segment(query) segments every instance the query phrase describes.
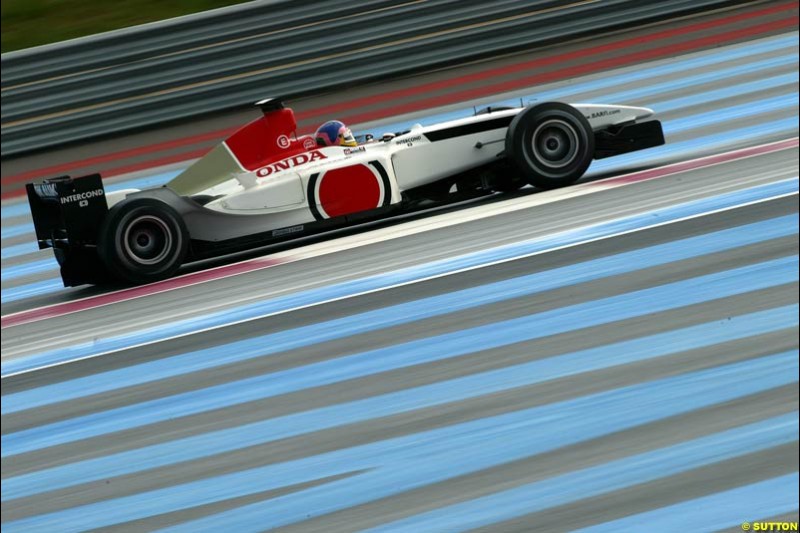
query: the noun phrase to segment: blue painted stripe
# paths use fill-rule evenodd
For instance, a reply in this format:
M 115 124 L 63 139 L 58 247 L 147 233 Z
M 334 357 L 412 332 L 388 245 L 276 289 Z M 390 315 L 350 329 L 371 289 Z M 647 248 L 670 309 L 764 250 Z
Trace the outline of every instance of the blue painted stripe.
M 107 192 L 112 192 L 129 188 L 137 188 L 141 189 L 160 186 L 169 181 L 179 174 L 184 169 L 178 169 L 172 171 L 149 175 L 139 178 L 123 180 L 115 180 L 109 183 L 107 181 L 104 185 Z M 26 199 L 3 206 L 2 212 L 2 219 L 24 215 L 28 215 L 30 212 Z
M 15 265 L 3 268 L 0 276 L 0 280 L 4 281 L 48 271 L 57 271 L 59 266 L 55 258 L 50 253 L 49 256 L 42 259 L 34 260 L 23 264 Z
M 32 223 L 26 223 L 24 224 L 20 224 L 8 226 L 4 227 L 0 229 L 0 237 L 3 239 L 7 239 L 20 236 L 29 233 L 33 234 L 33 227 Z
M 702 255 L 709 254 L 798 233 L 798 219 L 794 214 L 662 244 L 489 284 L 481 287 L 457 292 L 448 297 L 448 303 L 462 301 L 496 302 L 503 298 L 520 296 L 520 287 L 528 295 L 613 275 L 617 275 Z M 145 363 L 5 395 L 2 404 L 3 415 L 136 385 L 163 377 L 157 368 Z M 367 375 L 366 368 L 346 374 L 341 374 L 341 362 L 321 363 L 287 371 L 267 376 L 260 376 L 237 382 L 234 397 L 240 402 L 255 399 L 246 393 L 250 388 L 260 395 L 276 395 Z M 251 353 L 261 348 L 269 341 L 260 337 L 214 347 L 220 353 L 244 352 Z M 492 336 L 483 338 L 473 351 L 527 338 L 527 330 L 520 339 L 514 341 Z M 317 301 L 338 296 L 337 286 L 330 286 L 307 295 Z M 387 358 L 383 357 L 369 365 L 369 372 L 381 372 L 396 368 Z M 216 401 L 218 406 L 223 406 L 226 392 L 232 385 L 227 385 L 217 391 Z M 326 368 L 330 364 L 339 366 L 339 374 L 332 373 Z M 295 383 L 298 371 L 304 380 L 302 386 Z M 441 355 L 453 357 L 457 353 L 448 351 Z M 187 370 L 182 365 L 178 365 L 182 372 Z M 149 412 L 155 413 L 156 403 Z M 188 352 L 184 355 L 196 354 L 199 352 Z
M 235 382 L 74 418 L 2 436 L 3 456 L 16 454 L 84 439 L 280 395 L 316 386 L 374 374 L 380 372 L 448 359 L 546 336 L 550 331 L 537 331 L 536 326 L 548 323 L 536 315 L 524 320 L 516 319 L 401 344 L 273 374 Z M 370 417 L 387 416 L 462 400 L 586 372 L 670 355 L 675 353 L 748 337 L 797 325 L 799 307 L 794 305 L 658 335 L 550 358 L 419 387 L 326 409 L 335 413 L 339 422 L 343 415 L 351 421 L 363 421 L 363 412 Z M 306 430 L 325 429 L 318 426 L 323 413 L 312 413 Z
M 605 159 L 592 161 L 587 176 L 603 172 L 619 171 L 628 167 L 635 167 L 667 160 L 673 161 L 695 155 L 701 150 L 705 153 L 709 153 L 736 144 L 760 141 L 769 136 L 791 137 L 797 136 L 798 128 L 798 115 L 793 115 L 787 118 L 719 133 L 678 142 L 670 142 L 666 145 Z
M 485 418 L 291 461 L 223 475 L 8 523 L 3 527 L 71 530 L 105 526 L 344 473 L 363 472 L 353 477 L 238 509 L 236 514 L 222 513 L 206 520 L 228 520 L 243 528 L 242 518 L 261 517 L 260 528 L 283 525 L 359 504 L 570 445 L 679 414 L 792 383 L 797 381 L 798 353 L 794 351 L 626 387 L 565 401 Z M 744 429 L 684 444 L 686 453 L 675 454 L 673 449 L 652 459 L 664 476 L 671 473 L 665 458 L 677 457 L 675 468 L 690 468 L 797 439 L 797 414 L 783 419 L 754 424 Z M 223 447 L 226 441 L 214 433 L 171 442 L 171 451 L 163 444 L 49 470 L 53 474 L 59 470 L 72 469 L 70 481 L 88 482 L 95 478 L 91 463 L 109 462 L 101 477 L 110 478 L 128 472 L 136 463 L 131 454 L 148 461 L 166 464 L 190 459 L 192 440 L 212 438 Z M 31 475 L 46 475 L 47 470 L 3 481 L 3 494 L 11 483 Z M 52 489 L 61 485 L 54 475 Z M 623 468 L 631 473 L 630 463 Z
M 24 215 L 30 215 L 30 210 L 26 199 L 16 198 L 18 199 L 11 200 L 2 207 L 0 218 L 4 220 Z
M 635 533 L 642 530 L 642 525 L 646 524 L 648 530 L 675 531 L 711 532 L 791 512 L 798 510 L 799 486 L 800 478 L 797 473 L 793 473 L 687 501 L 579 530 L 582 533 Z
M 464 531 L 493 524 L 569 503 L 649 482 L 661 478 L 798 440 L 798 412 L 788 414 L 695 440 L 629 457 L 443 508 L 371 529 L 370 532 Z M 218 523 L 221 518 L 231 519 L 238 514 L 239 521 L 231 520 L 226 526 L 246 531 L 254 526 L 253 516 L 246 516 L 244 508 L 208 519 L 182 524 L 184 528 L 203 527 Z M 638 532 L 645 523 L 648 531 L 659 530 L 659 524 L 648 521 L 638 523 Z M 782 478 L 780 485 L 791 495 L 792 491 Z M 693 523 L 687 530 L 698 531 Z M 716 530 L 725 526 L 718 524 Z
M 618 103 L 636 100 L 664 93 L 668 94 L 678 90 L 708 83 L 718 82 L 725 79 L 739 76 L 745 71 L 752 74 L 765 70 L 787 65 L 797 64 L 799 58 L 798 54 L 788 54 L 761 61 L 750 63 L 746 66 L 738 65 L 729 68 L 709 71 L 698 74 L 664 82 L 602 95 L 592 101 L 598 103 Z M 751 89 L 744 92 L 752 92 L 759 89 L 776 87 L 783 84 L 791 83 L 791 73 L 782 77 L 778 76 L 775 80 L 775 85 L 764 85 L 760 83 L 752 85 L 746 83 L 742 85 Z M 724 93 L 717 93 L 722 95 L 716 98 L 712 97 L 715 91 L 710 91 L 696 94 L 698 98 L 704 101 L 726 98 L 731 95 Z M 559 92 L 569 91 L 569 94 L 577 94 L 573 85 L 559 89 Z M 540 93 L 537 100 L 546 100 Z M 675 64 L 679 68 L 683 66 L 679 62 Z M 625 86 L 616 84 L 616 87 Z M 561 98 L 567 95 L 561 94 Z
M 357 281 L 345 286 L 353 294 L 367 289 L 411 281 L 499 260 L 550 249 L 669 221 L 786 193 L 797 192 L 799 181 L 795 178 L 690 202 L 587 227 L 413 267 Z M 160 325 L 131 334 L 94 341 L 75 346 L 2 362 L 3 375 L 138 344 L 167 338 L 178 334 L 226 324 L 292 308 L 308 302 L 308 292 L 251 304 L 193 318 Z M 335 326 L 324 330 L 316 328 L 315 339 L 304 327 L 283 333 L 292 336 L 283 349 L 289 349 L 364 332 L 431 316 L 445 311 L 405 306 L 394 306 L 365 315 L 355 315 L 360 319 L 354 322 L 350 317 L 324 324 Z M 188 365 L 177 365 L 183 373 L 193 369 L 209 368 L 223 363 L 218 356 L 207 354 L 199 358 L 185 358 Z M 255 354 L 231 352 L 225 363 L 263 355 L 263 350 Z M 364 283 L 359 290 L 353 290 L 360 283 Z
M 40 251 L 36 242 L 31 241 L 4 247 L 0 251 L 2 259 L 7 259 L 23 255 L 34 253 Z
M 144 189 L 156 187 L 160 187 L 171 180 L 183 171 L 186 168 L 181 168 L 172 171 L 146 176 L 140 178 L 116 182 L 110 185 L 107 190 L 111 192 L 128 188 Z
M 656 103 L 652 107 L 658 113 L 677 110 L 696 105 L 725 99 L 770 89 L 784 85 L 796 85 L 800 76 L 797 71 L 794 72 L 721 88 L 714 90 Z M 717 110 L 717 113 L 724 114 L 724 110 Z M 794 92 L 783 96 L 788 98 Z M 728 120 L 723 115 L 723 120 Z
M 2 211 L 0 215 L 0 219 L 4 221 L 11 218 L 31 214 L 27 202 L 27 198 L 23 197 L 19 197 L 12 200 L 8 200 L 2 207 Z
M 179 460 L 190 460 L 237 449 L 394 413 L 428 400 L 416 391 L 391 394 L 262 421 L 126 453 L 78 465 L 80 475 L 64 474 L 60 482 L 78 479 L 88 480 L 93 475 L 105 475 L 107 468 L 122 468 L 141 469 L 158 467 Z M 483 334 L 498 329 L 498 334 L 513 334 L 521 329 L 534 329 L 543 337 L 573 330 L 576 324 L 589 327 L 637 316 L 644 312 L 654 313 L 716 298 L 721 298 L 797 278 L 797 257 L 783 265 L 775 264 L 780 270 L 748 267 L 608 298 L 507 321 L 500 325 L 483 326 Z M 65 442 L 65 435 L 55 435 L 48 443 L 46 436 L 34 442 L 19 438 L 19 433 L 3 437 L 2 453 L 5 457 Z M 437 351 L 463 349 L 472 339 L 459 339 L 455 334 L 438 335 L 440 343 Z M 363 364 L 368 364 L 369 356 L 374 360 L 384 355 L 391 356 L 390 347 L 365 353 Z M 3 482 L 3 499 L 17 492 L 14 487 Z M 33 474 L 46 476 L 47 487 L 57 482 L 50 474 Z M 413 353 L 415 347 L 412 341 L 405 346 Z M 642 301 L 652 302 L 645 310 L 641 305 Z M 71 472 L 70 465 L 56 471 Z M 36 477 L 25 477 L 31 484 Z M 76 434 L 66 435 L 74 441 Z M 425 353 L 421 357 L 433 357 Z M 788 310 L 775 311 L 782 314 Z
M 683 118 L 670 121 L 665 125 L 665 135 L 673 135 L 713 124 L 721 123 L 719 115 L 724 115 L 724 122 L 770 113 L 798 105 L 800 94 L 794 93 L 760 100 L 756 102 L 751 102 L 688 116 Z
M 508 105 L 519 106 L 521 99 L 526 105 L 534 101 L 544 101 L 566 99 L 571 95 L 611 88 L 621 87 L 635 81 L 650 79 L 654 77 L 706 67 L 720 63 L 786 48 L 787 54 L 794 54 L 798 45 L 797 34 L 773 39 L 766 39 L 744 47 L 737 47 L 697 57 L 668 62 L 659 66 L 637 69 L 632 71 L 544 91 L 539 91 L 515 98 L 496 101 L 487 105 L 496 106 Z M 404 131 L 417 122 L 425 126 L 472 116 L 474 112 L 474 108 L 464 108 L 459 110 L 416 118 L 413 120 L 394 123 L 385 123 L 375 126 L 383 131 Z M 653 93 L 620 91 L 618 94 L 624 99 L 639 98 Z M 749 64 L 738 66 L 739 74 L 749 70 Z M 668 82 L 659 86 L 659 93 L 669 90 Z M 680 87 L 681 80 L 674 80 L 675 88 Z M 599 95 L 595 98 L 606 98 L 606 95 Z M 369 133 L 365 130 L 357 134 Z
M 793 72 L 704 92 L 697 93 L 680 98 L 650 103 L 647 105 L 657 113 L 664 113 L 687 107 L 714 102 L 728 98 L 750 94 L 784 85 L 796 84 L 798 80 L 798 72 Z M 673 88 L 668 81 L 656 90 L 651 90 L 647 87 L 607 94 L 598 95 L 593 98 L 593 103 L 603 103 L 616 104 L 636 98 L 640 99 L 680 87 L 681 80 L 673 82 Z M 381 127 L 387 130 L 396 131 L 403 131 L 418 123 L 425 125 L 432 125 L 449 120 L 471 117 L 473 113 L 471 108 L 407 122 Z M 721 109 L 713 112 L 713 117 L 717 119 L 708 123 L 721 123 L 732 119 L 726 115 L 725 111 Z M 541 101 L 557 99 L 563 99 L 568 95 L 564 94 L 560 96 L 551 95 L 546 98 L 541 95 L 536 99 Z M 500 102 L 492 105 L 519 105 L 519 98 L 513 101 Z M 665 121 L 664 125 L 665 131 L 670 121 Z M 717 73 L 711 73 L 706 76 L 712 76 Z M 786 107 L 793 105 L 787 102 Z M 739 74 L 744 70 L 740 67 Z M 360 135 L 367 132 L 357 132 Z
M 52 278 L 37 282 L 21 285 L 8 289 L 4 289 L 0 290 L 0 298 L 5 303 L 7 303 L 59 291 L 65 288 L 60 278 Z
M 178 170 L 154 175 L 136 179 L 122 181 L 110 184 L 105 187 L 107 192 L 112 192 L 128 188 L 146 189 L 147 188 L 159 187 L 169 181 L 183 170 Z M 2 239 L 19 236 L 29 233 L 33 236 L 34 230 L 32 222 L 3 227 L 2 230 Z M 29 213 L 28 203 L 22 202 L 21 203 L 10 205 L 8 208 L 4 207 L 2 211 L 16 212 L 17 216 Z

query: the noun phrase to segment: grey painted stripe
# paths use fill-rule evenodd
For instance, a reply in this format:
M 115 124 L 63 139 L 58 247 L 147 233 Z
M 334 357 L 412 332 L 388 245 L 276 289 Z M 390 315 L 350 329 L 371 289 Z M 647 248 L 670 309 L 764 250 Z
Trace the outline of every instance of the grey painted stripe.
M 798 441 L 683 473 L 592 498 L 588 498 L 572 504 L 554 508 L 483 528 L 472 530 L 476 533 L 501 532 L 525 533 L 535 529 L 541 531 L 574 530 L 663 507 L 686 500 L 709 495 L 797 471 L 800 461 L 798 454 Z
M 468 499 L 488 492 L 598 464 L 658 447 L 677 443 L 793 411 L 798 405 L 796 387 L 787 386 L 675 417 L 568 447 L 539 456 L 536 460 L 527 459 L 404 493 L 390 498 L 358 506 L 286 528 L 286 531 L 348 532 L 374 526 L 440 506 L 443 492 L 456 496 L 447 497 L 447 503 Z M 187 511 L 158 516 L 139 522 L 130 522 L 130 526 L 138 525 L 145 529 L 172 525 L 206 515 L 205 508 L 198 508 Z M 226 508 L 233 508 L 249 503 L 239 499 L 224 501 Z M 536 527 L 537 531 L 550 531 L 555 529 Z
M 3 380 L 3 393 L 10 393 L 49 383 L 70 379 L 158 359 L 190 350 L 220 344 L 255 335 L 278 331 L 282 329 L 315 323 L 320 314 L 330 319 L 385 306 L 385 302 L 401 303 L 417 298 L 403 287 L 375 294 L 292 313 L 291 320 L 273 318 L 249 322 L 143 347 L 117 352 L 103 357 L 48 369 Z M 797 199 L 785 198 L 637 234 L 512 262 L 486 269 L 416 284 L 420 296 L 433 295 L 540 271 L 594 258 L 748 223 L 797 212 Z M 230 290 L 231 298 L 245 297 L 245 288 L 298 283 L 348 271 L 348 261 L 356 261 L 360 264 L 387 263 L 399 268 L 403 253 L 428 258 L 433 243 L 464 241 L 463 235 L 474 235 L 476 241 L 486 235 L 501 237 L 507 232 L 515 236 L 514 227 L 531 229 L 531 217 L 559 216 L 559 210 L 545 205 L 518 213 L 509 213 L 492 222 L 504 232 L 489 231 L 471 223 L 434 232 L 424 239 L 403 239 L 398 243 L 381 243 L 356 251 L 309 260 L 285 269 L 278 267 L 254 276 L 244 275 L 228 280 L 228 284 L 235 284 L 235 290 Z M 157 313 L 192 306 L 202 309 L 209 295 L 203 287 L 198 287 L 193 297 L 166 294 L 152 296 L 150 311 Z M 136 321 L 142 314 L 136 301 L 115 306 L 113 316 L 102 310 L 81 314 L 82 323 L 89 327 L 96 321 L 101 325 L 110 320 L 115 324 Z M 256 371 L 278 370 L 329 357 L 326 353 L 314 355 L 312 347 L 306 351 L 296 351 L 289 357 L 268 358 Z M 35 338 L 43 324 L 34 323 L 13 328 L 3 336 L 3 348 L 22 339 Z M 46 321 L 48 335 L 68 335 L 76 333 L 70 316 Z M 613 209 L 622 206 L 609 195 L 597 192 L 597 205 L 607 205 Z M 669 194 L 659 186 L 653 193 L 656 197 Z M 334 356 L 338 345 L 334 343 L 326 348 Z M 763 169 L 770 165 L 759 158 L 754 158 Z M 65 331 L 61 332 L 58 323 L 69 324 Z M 194 377 L 202 382 L 204 374 L 200 373 Z M 379 341 L 379 347 L 391 343 Z
M 227 510 L 230 506 L 229 500 L 215 503 L 207 504 L 182 511 L 157 516 L 150 519 L 137 520 L 114 526 L 88 530 L 94 532 L 115 532 L 119 533 L 149 531 L 157 528 L 180 523 L 201 516 L 210 515 Z M 319 486 L 349 477 L 358 475 L 363 472 L 357 470 L 347 473 L 323 478 L 285 488 L 270 490 L 253 494 L 242 498 L 237 498 L 236 503 L 242 505 L 275 498 L 285 495 Z
M 508 319 L 506 308 L 511 309 L 511 317 L 527 316 L 575 304 L 573 292 L 581 295 L 577 302 L 589 301 L 673 282 L 727 269 L 736 266 L 748 265 L 776 257 L 784 257 L 795 252 L 796 243 L 792 240 L 781 246 L 772 241 L 756 248 L 746 247 L 727 252 L 675 263 L 634 273 L 581 284 L 530 297 L 518 298 L 504 303 L 502 307 L 497 304 L 488 305 L 462 313 L 453 313 L 432 321 L 433 325 L 424 324 L 432 336 L 448 331 L 459 331 L 473 326 L 473 322 L 479 319 L 479 324 L 491 323 Z M 151 425 L 158 427 L 165 425 L 174 432 L 174 425 L 190 426 L 206 416 L 231 420 L 223 414 L 235 407 L 216 409 Z M 138 433 L 138 429 L 133 428 L 113 434 L 124 440 L 128 435 Z M 111 434 L 97 438 L 102 442 L 102 438 L 111 438 Z M 268 404 L 269 400 L 263 400 L 261 405 Z
M 728 251 L 672 263 L 642 271 L 600 279 L 546 292 L 428 319 L 339 340 L 254 359 L 246 364 L 194 373 L 70 401 L 64 401 L 56 411 L 49 405 L 3 416 L 3 434 L 57 421 L 154 399 L 162 396 L 178 394 L 277 371 L 280 365 L 295 367 L 333 359 L 353 353 L 353 346 L 388 346 L 475 327 L 599 299 L 707 273 L 797 253 L 798 249 L 796 235 L 742 247 Z M 230 419 L 224 413 L 241 411 L 241 405 L 214 411 L 219 418 Z M 273 408 L 276 397 L 271 397 L 258 402 L 259 408 Z M 186 424 L 192 424 L 196 416 L 187 417 Z
M 421 367 L 418 372 L 399 371 L 385 375 L 383 380 L 365 379 L 283 396 L 263 402 L 250 402 L 234 409 L 149 427 L 147 432 L 138 431 L 119 434 L 103 441 L 103 447 L 98 440 L 90 446 L 78 443 L 53 450 L 17 456 L 14 461 L 2 461 L 2 478 L 41 469 L 42 465 L 53 466 L 70 463 L 77 457 L 86 458 L 119 452 L 161 442 L 167 434 L 173 439 L 254 422 L 263 419 L 267 412 L 273 416 L 324 406 L 333 398 L 346 401 L 377 393 L 401 390 L 415 384 L 423 384 L 495 367 L 491 362 L 497 360 L 497 366 L 505 366 L 567 351 L 584 349 L 596 345 L 599 340 L 613 342 L 724 318 L 732 315 L 743 314 L 796 302 L 798 287 L 796 283 L 648 316 L 649 320 L 633 319 L 587 329 L 581 329 L 508 348 L 489 350 L 464 359 Z M 310 442 L 316 442 L 310 436 L 287 440 L 290 444 L 285 451 L 294 459 L 296 450 L 305 449 Z M 339 438 L 346 436 L 345 441 L 351 442 L 347 432 L 343 435 L 334 432 L 335 437 L 323 438 L 316 446 L 326 449 L 339 446 Z M 462 414 L 469 419 L 480 412 Z M 787 335 L 791 339 L 794 333 L 790 331 Z
M 174 465 L 115 478 L 112 486 L 103 480 L 13 500 L 13 509 L 27 508 L 32 515 L 42 513 L 46 509 L 59 509 L 99 500 L 111 499 L 115 495 L 125 495 L 174 484 L 320 454 L 331 449 L 340 449 L 487 417 L 567 400 L 595 393 L 755 358 L 770 354 L 772 350 L 796 348 L 797 342 L 784 331 L 681 353 L 671 356 L 573 376 L 493 394 L 321 431 Z M 51 448 L 40 454 L 36 462 L 39 467 L 52 465 L 52 458 L 69 457 L 71 463 L 85 458 L 102 446 L 98 438 L 81 442 L 82 447 L 67 451 L 65 446 Z M 161 440 L 174 436 L 166 429 L 150 429 Z M 25 462 L 32 454 L 17 456 Z

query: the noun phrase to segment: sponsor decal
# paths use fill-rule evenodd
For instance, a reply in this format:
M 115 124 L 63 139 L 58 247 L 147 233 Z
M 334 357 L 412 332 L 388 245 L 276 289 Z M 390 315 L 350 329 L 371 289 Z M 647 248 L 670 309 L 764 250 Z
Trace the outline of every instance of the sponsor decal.
M 349 155 L 354 154 L 360 152 L 365 152 L 366 148 L 362 146 L 358 146 L 360 147 L 350 148 L 346 148 L 344 149 L 344 153 L 345 155 Z
M 43 183 L 41 184 L 35 184 L 34 189 L 41 198 L 58 198 L 58 192 L 55 184 L 49 183 Z
M 585 116 L 585 118 L 590 119 L 594 119 L 612 115 L 621 113 L 621 109 L 613 109 L 611 110 L 605 110 L 593 112 Z
M 60 198 L 60 203 L 65 204 L 72 203 L 78 201 L 80 207 L 84 207 L 88 205 L 88 200 L 95 197 L 103 196 L 104 194 L 103 189 L 95 189 L 97 190 L 88 191 L 74 194 L 66 196 Z
M 256 171 L 256 175 L 259 177 L 265 177 L 279 171 L 286 170 L 312 162 L 322 160 L 328 157 L 318 150 L 314 150 L 307 153 L 299 154 L 265 166 Z
M 272 231 L 272 236 L 276 237 L 281 236 L 302 232 L 304 228 L 304 225 L 297 225 L 289 227 L 277 229 Z
M 290 145 L 290 141 L 289 138 L 285 135 L 279 135 L 277 139 L 277 146 L 283 149 L 287 149 Z
M 312 150 L 316 147 L 316 143 L 313 139 L 309 138 L 306 138 L 303 142 L 303 147 L 308 150 Z
M 400 145 L 405 144 L 409 146 L 412 146 L 414 142 L 421 141 L 423 136 L 419 135 L 415 135 L 417 136 L 410 137 L 403 139 L 394 141 L 396 145 Z

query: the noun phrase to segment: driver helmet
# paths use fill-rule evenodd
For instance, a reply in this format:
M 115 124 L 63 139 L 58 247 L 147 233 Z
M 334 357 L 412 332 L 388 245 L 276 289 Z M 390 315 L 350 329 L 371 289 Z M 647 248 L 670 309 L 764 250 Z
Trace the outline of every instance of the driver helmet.
M 320 146 L 343 146 L 356 147 L 357 143 L 350 129 L 342 121 L 332 120 L 321 125 L 317 130 L 315 134 L 316 143 Z

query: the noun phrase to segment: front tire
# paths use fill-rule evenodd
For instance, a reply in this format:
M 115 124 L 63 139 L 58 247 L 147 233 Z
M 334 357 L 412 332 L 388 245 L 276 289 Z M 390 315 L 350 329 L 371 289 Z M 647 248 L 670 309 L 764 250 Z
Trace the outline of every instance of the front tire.
M 557 102 L 552 102 L 530 106 L 519 113 L 510 124 L 506 138 L 506 153 L 522 172 L 529 183 L 539 188 L 548 189 L 570 185 L 582 177 L 594 157 L 594 135 L 588 120 L 572 106 Z
M 155 281 L 169 277 L 181 266 L 188 249 L 188 232 L 184 223 L 179 214 L 171 207 L 163 202 L 148 198 L 126 200 L 112 208 L 102 224 L 98 244 L 98 253 L 105 266 L 116 277 L 129 283 L 143 283 Z

